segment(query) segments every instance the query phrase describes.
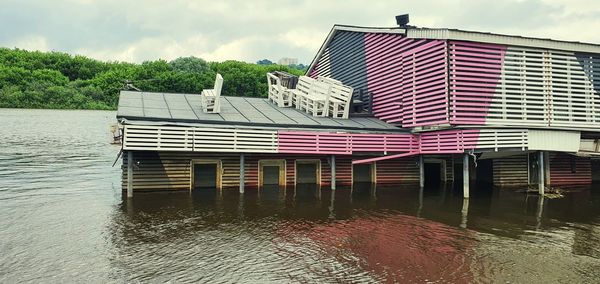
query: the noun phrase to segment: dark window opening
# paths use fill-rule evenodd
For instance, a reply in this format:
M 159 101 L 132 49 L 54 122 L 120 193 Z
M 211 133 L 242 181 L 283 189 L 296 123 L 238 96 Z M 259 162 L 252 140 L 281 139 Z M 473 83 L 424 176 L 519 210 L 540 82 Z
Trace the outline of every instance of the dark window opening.
M 596 183 L 600 182 L 600 160 L 592 160 L 591 162 L 592 178 L 592 182 Z
M 353 182 L 356 183 L 373 183 L 373 171 L 372 164 L 355 164 L 357 165 L 353 165 Z
M 437 186 L 441 184 L 442 178 L 442 167 L 441 163 L 424 163 L 424 170 L 425 186 Z
M 477 184 L 486 187 L 490 187 L 493 183 L 493 160 L 491 159 L 486 159 L 482 160 L 477 160 L 476 175 L 476 180 Z
M 462 160 L 456 159 L 455 161 L 454 159 L 453 172 L 453 176 L 454 184 L 462 186 L 463 180 L 463 167 Z
M 373 191 L 374 187 L 374 177 L 373 173 L 374 169 L 374 164 L 358 164 L 353 166 L 352 174 L 353 178 L 352 190 L 353 196 L 358 197 L 362 196 L 366 197 L 370 196 Z
M 318 184 L 318 164 L 315 162 L 304 162 L 296 164 L 296 184 Z
M 266 166 L 266 165 L 262 167 L 263 175 L 263 185 L 279 185 L 279 178 L 280 180 L 279 173 L 280 171 L 279 166 Z
M 203 188 L 217 188 L 217 164 L 194 164 L 194 183 L 193 185 L 194 189 Z

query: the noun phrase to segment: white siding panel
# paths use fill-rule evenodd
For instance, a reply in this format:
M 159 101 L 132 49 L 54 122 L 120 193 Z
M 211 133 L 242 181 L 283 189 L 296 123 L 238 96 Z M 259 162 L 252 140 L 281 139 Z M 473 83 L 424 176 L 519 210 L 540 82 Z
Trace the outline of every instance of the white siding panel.
M 277 132 L 272 130 L 222 128 L 187 127 L 178 126 L 124 125 L 124 150 L 177 151 L 204 152 L 236 152 L 275 153 L 277 150 Z
M 580 133 L 578 132 L 561 131 L 539 130 L 529 130 L 529 150 L 563 151 L 566 152 L 577 152 L 580 147 Z

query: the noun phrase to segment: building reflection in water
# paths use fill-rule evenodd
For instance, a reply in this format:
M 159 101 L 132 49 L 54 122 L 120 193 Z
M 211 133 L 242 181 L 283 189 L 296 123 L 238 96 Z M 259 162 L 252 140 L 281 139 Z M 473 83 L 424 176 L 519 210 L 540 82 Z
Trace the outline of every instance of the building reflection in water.
M 542 196 L 538 196 L 538 204 L 536 218 L 536 230 L 540 230 L 542 226 L 542 220 L 544 205 L 544 199 L 546 199 Z
M 459 226 L 460 227 L 464 229 L 468 228 L 467 227 L 468 218 L 469 204 L 469 199 L 467 198 L 463 198 L 463 201 L 461 213 L 461 222 Z
M 207 250 L 217 255 L 232 248 L 247 261 L 254 260 L 260 264 L 259 257 L 273 257 L 272 262 L 285 270 L 286 259 L 299 262 L 308 261 L 306 255 L 298 255 L 297 248 L 312 254 L 313 262 L 323 258 L 351 267 L 358 267 L 387 281 L 429 281 L 470 282 L 483 276 L 474 252 L 478 246 L 478 232 L 517 239 L 531 230 L 553 231 L 565 230 L 563 221 L 585 223 L 571 230 L 574 234 L 573 253 L 600 257 L 598 217 L 600 213 L 598 206 L 588 200 L 600 200 L 597 195 L 580 198 L 578 193 L 559 199 L 546 199 L 514 192 L 493 190 L 472 195 L 472 199 L 464 199 L 453 187 L 424 188 L 400 186 L 376 188 L 372 185 L 360 184 L 352 187 L 333 190 L 304 185 L 290 188 L 266 187 L 260 190 L 248 189 L 241 195 L 234 190 L 210 190 L 188 193 L 164 193 L 138 194 L 131 200 L 125 200 L 114 218 L 111 238 L 120 252 L 114 259 L 126 268 L 141 265 L 134 259 L 122 257 L 130 252 L 147 250 L 167 254 L 172 250 L 185 251 L 196 247 L 199 259 L 206 257 Z M 152 272 L 142 270 L 132 273 L 137 275 Z

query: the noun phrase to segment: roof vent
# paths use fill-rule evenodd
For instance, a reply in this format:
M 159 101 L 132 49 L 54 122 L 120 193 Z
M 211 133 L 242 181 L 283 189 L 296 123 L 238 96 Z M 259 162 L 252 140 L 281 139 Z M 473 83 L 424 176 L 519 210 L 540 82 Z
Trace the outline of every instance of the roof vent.
M 398 25 L 399 26 L 403 28 L 406 28 L 410 26 L 408 26 L 409 20 L 409 14 L 403 14 L 395 17 Z

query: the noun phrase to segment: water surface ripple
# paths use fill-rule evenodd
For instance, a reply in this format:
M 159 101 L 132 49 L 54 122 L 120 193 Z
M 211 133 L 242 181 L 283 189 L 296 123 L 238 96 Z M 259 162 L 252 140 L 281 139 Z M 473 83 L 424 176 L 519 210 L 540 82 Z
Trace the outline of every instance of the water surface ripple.
M 0 283 L 35 282 L 69 283 L 74 282 L 111 283 L 135 282 L 278 283 L 301 282 L 337 283 L 343 282 L 426 283 L 482 283 L 497 282 L 542 283 L 555 282 L 598 283 L 600 273 L 600 188 L 578 191 L 561 199 L 541 200 L 537 197 L 486 188 L 475 189 L 468 203 L 452 186 L 427 188 L 421 194 L 418 189 L 405 187 L 340 189 L 335 192 L 313 188 L 249 190 L 241 197 L 236 190 L 217 192 L 137 194 L 130 202 L 122 200 L 119 161 L 116 167 L 111 167 L 120 148 L 110 144 L 109 124 L 114 122 L 115 112 L 93 111 L 24 110 L 0 109 L 0 275 Z

